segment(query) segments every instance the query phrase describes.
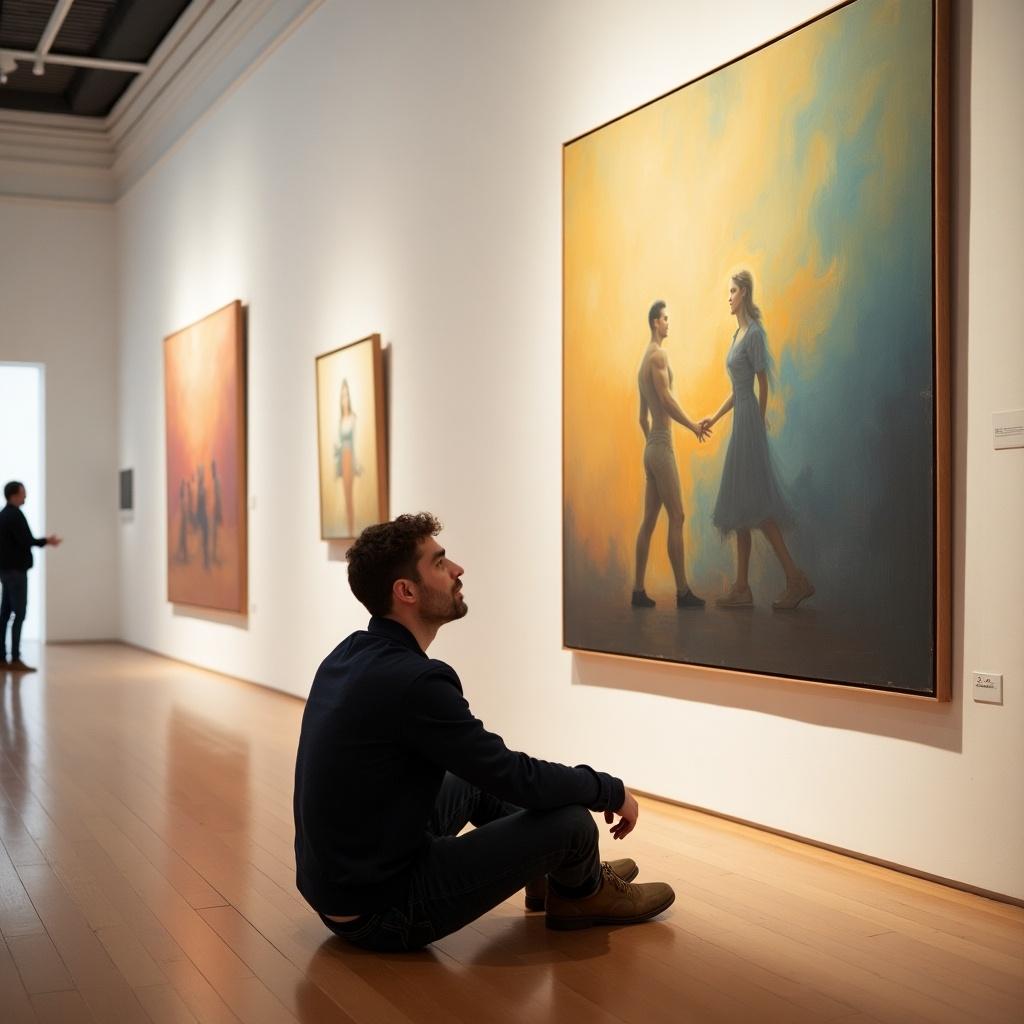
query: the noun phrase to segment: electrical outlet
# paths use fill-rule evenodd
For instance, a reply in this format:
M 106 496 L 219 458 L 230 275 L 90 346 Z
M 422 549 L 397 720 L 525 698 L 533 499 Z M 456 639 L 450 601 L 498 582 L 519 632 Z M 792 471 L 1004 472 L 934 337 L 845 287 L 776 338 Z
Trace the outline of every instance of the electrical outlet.
M 972 673 L 974 693 L 974 701 L 996 704 L 1002 704 L 1002 674 L 980 672 L 976 671 Z

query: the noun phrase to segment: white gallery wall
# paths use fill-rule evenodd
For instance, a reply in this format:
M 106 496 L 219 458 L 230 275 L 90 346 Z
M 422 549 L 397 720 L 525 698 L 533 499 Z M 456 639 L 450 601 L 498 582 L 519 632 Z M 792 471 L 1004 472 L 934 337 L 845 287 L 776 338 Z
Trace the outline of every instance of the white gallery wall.
M 117 513 L 117 372 L 115 212 L 109 205 L 65 203 L 0 197 L 0 361 L 45 365 L 45 523 L 36 516 L 31 492 L 24 510 L 36 534 L 59 533 L 66 541 L 59 549 L 36 556 L 46 563 L 46 636 L 49 641 L 107 639 L 119 636 Z M 39 596 L 30 576 L 29 602 Z
M 630 786 L 1000 893 L 1024 898 L 1024 803 L 1011 797 L 1024 771 L 1024 631 L 1020 630 L 1024 453 L 991 450 L 991 411 L 1024 405 L 1024 348 L 1013 325 L 1013 283 L 1024 277 L 1019 170 L 1024 152 L 1019 104 L 1023 82 L 1015 42 L 1024 30 L 1024 9 L 1011 0 L 959 4 L 955 400 L 954 701 L 940 706 L 864 693 L 570 654 L 561 649 L 561 143 L 787 30 L 825 7 L 821 0 L 614 3 L 571 0 L 499 3 L 336 0 L 318 7 L 196 125 L 117 205 L 120 464 L 136 469 L 136 517 L 120 526 L 121 634 L 131 643 L 303 696 L 323 655 L 367 617 L 348 592 L 342 548 L 319 541 L 314 355 L 378 330 L 390 351 L 391 512 L 431 509 L 447 524 L 443 542 L 463 566 L 470 617 L 443 630 L 431 653 L 456 665 L 477 712 L 519 749 L 620 773 Z M 238 297 L 248 304 L 250 615 L 205 614 L 167 604 L 162 337 Z M 964 692 L 964 675 L 974 668 L 1005 673 L 1005 707 L 977 705 Z

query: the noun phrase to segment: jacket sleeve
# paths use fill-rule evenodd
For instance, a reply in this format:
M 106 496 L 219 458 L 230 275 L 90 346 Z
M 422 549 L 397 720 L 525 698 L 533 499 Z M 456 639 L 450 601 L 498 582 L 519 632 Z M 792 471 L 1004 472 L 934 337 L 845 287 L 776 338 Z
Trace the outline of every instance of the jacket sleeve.
M 624 786 L 621 780 L 585 765 L 573 767 L 532 758 L 524 753 L 509 750 L 501 737 L 487 730 L 481 721 L 474 717 L 460 690 L 456 677 L 437 667 L 420 676 L 411 683 L 406 693 L 400 730 L 403 741 L 427 759 L 496 797 L 524 808 L 541 810 L 579 804 L 596 811 L 617 810 L 624 802 Z
M 18 509 L 20 522 L 16 528 L 18 532 L 18 543 L 26 548 L 34 546 L 39 547 L 43 547 L 47 545 L 47 541 L 46 537 L 37 538 L 33 536 L 26 517 Z

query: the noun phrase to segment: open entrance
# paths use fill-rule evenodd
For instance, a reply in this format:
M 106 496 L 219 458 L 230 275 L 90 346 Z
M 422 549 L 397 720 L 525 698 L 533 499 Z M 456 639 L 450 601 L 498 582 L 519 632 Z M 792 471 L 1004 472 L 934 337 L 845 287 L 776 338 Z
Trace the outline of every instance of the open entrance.
M 14 480 L 22 482 L 26 487 L 27 500 L 22 509 L 35 536 L 43 536 L 46 519 L 45 511 L 44 422 L 44 367 L 40 364 L 0 362 L 0 486 Z M 29 595 L 26 618 L 22 633 L 22 646 L 45 643 L 45 548 L 34 550 L 35 566 L 29 575 Z

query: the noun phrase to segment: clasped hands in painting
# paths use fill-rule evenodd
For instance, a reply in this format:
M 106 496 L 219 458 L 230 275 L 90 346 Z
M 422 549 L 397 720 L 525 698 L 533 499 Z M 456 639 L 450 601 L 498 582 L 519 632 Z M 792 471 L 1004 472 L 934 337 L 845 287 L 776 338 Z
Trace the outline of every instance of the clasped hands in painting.
M 698 442 L 702 443 L 712 435 L 712 427 L 715 421 L 714 417 L 704 417 L 694 425 L 693 430 Z M 764 420 L 765 431 L 770 431 L 771 427 L 769 422 L 766 417 Z

